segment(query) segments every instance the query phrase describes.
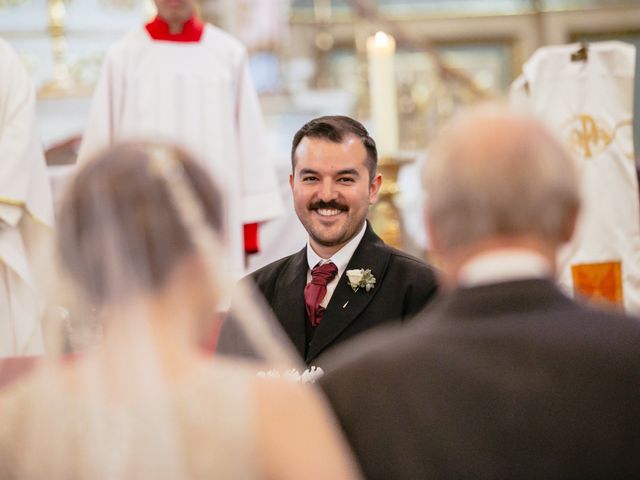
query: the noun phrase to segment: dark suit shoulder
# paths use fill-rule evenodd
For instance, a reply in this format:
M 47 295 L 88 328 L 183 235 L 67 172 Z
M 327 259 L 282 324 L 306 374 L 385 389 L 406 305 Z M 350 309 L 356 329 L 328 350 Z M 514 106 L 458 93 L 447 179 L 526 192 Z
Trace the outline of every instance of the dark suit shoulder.
M 270 264 L 266 265 L 244 277 L 245 278 L 253 278 L 257 282 L 271 277 L 275 277 L 288 265 L 292 258 L 296 254 L 293 254 L 275 261 L 271 262 Z
M 392 247 L 386 246 L 388 248 L 391 255 L 392 261 L 397 262 L 404 267 L 417 271 L 421 271 L 429 274 L 435 276 L 436 270 L 435 268 L 424 261 L 412 255 Z
M 390 253 L 390 259 L 385 282 L 390 282 L 394 289 L 404 292 L 403 310 L 402 314 L 403 318 L 413 316 L 434 298 L 438 290 L 437 275 L 436 269 L 424 261 L 417 258 L 409 254 L 391 247 L 386 246 Z
M 244 277 L 244 280 L 251 278 L 257 285 L 261 287 L 268 284 L 274 284 L 276 280 L 291 264 L 295 260 L 304 253 L 300 251 L 293 254 L 282 258 L 262 267 L 259 269 Z

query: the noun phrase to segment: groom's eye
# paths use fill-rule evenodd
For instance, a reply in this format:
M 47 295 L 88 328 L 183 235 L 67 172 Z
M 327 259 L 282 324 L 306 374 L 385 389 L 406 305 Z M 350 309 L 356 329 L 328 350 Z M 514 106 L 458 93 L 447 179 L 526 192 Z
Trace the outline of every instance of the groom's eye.
M 340 183 L 351 183 L 355 182 L 355 179 L 351 177 L 342 177 L 338 179 L 339 184 Z

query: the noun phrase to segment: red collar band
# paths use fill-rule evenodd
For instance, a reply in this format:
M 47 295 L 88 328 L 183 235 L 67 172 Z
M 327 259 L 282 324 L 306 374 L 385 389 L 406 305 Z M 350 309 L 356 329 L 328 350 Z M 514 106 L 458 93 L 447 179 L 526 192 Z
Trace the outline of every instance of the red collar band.
M 157 16 L 150 22 L 145 25 L 145 27 L 152 39 L 157 40 L 180 42 L 200 42 L 204 28 L 204 23 L 199 20 L 194 14 L 184 23 L 181 33 L 171 34 L 169 30 L 169 25 L 165 20 L 158 16 Z

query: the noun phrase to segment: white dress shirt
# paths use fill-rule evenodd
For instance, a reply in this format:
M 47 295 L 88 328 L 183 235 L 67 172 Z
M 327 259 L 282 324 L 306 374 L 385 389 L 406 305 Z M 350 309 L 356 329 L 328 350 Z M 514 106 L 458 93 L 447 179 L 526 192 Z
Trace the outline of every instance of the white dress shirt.
M 551 278 L 553 267 L 545 257 L 531 250 L 518 248 L 500 249 L 475 255 L 463 265 L 458 274 L 458 283 L 460 287 L 470 287 L 479 285 L 534 278 Z
M 307 285 L 311 280 L 311 269 L 317 265 L 331 262 L 335 264 L 338 269 L 338 272 L 335 278 L 327 284 L 327 292 L 320 305 L 325 308 L 328 304 L 334 291 L 352 256 L 362 239 L 366 230 L 367 222 L 365 221 L 363 226 L 359 233 L 355 236 L 337 252 L 329 258 L 325 259 L 321 257 L 314 251 L 309 242 L 307 242 L 307 258 L 309 269 L 307 273 Z

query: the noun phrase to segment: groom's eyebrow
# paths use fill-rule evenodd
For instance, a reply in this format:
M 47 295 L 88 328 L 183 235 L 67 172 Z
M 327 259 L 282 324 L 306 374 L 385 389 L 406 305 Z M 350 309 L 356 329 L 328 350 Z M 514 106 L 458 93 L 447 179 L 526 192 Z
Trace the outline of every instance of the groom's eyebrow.
M 339 170 L 337 173 L 338 176 L 345 175 L 349 175 L 357 177 L 359 176 L 359 172 L 355 169 L 351 168 L 352 169 L 347 169 Z
M 348 169 L 343 169 L 336 172 L 336 176 L 350 175 L 352 176 L 359 177 L 360 175 L 357 169 L 350 168 Z M 318 171 L 310 168 L 301 168 L 298 173 L 299 176 L 310 175 L 319 175 Z

